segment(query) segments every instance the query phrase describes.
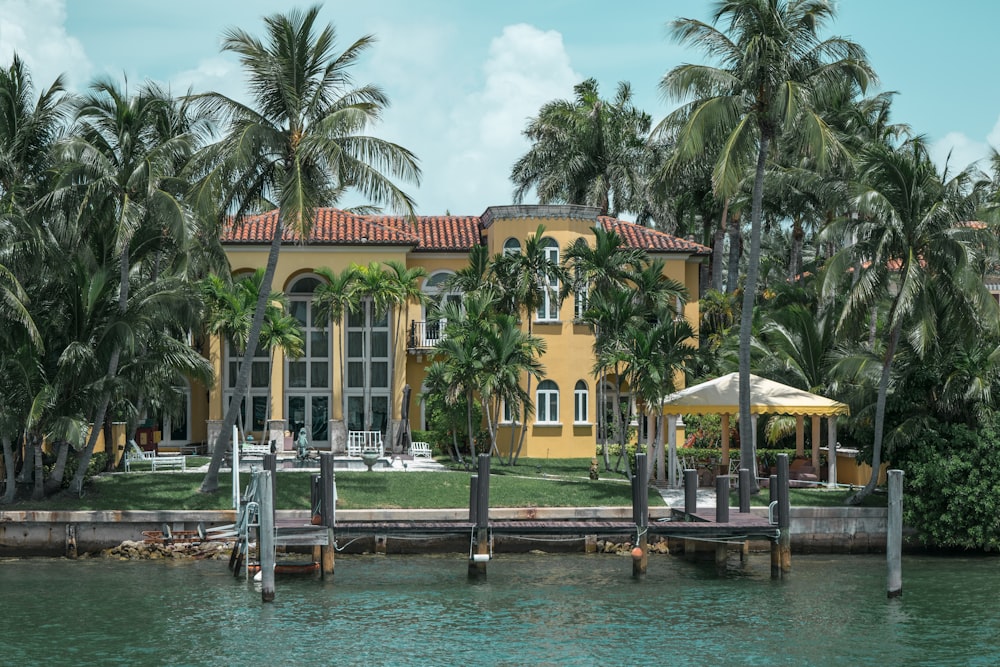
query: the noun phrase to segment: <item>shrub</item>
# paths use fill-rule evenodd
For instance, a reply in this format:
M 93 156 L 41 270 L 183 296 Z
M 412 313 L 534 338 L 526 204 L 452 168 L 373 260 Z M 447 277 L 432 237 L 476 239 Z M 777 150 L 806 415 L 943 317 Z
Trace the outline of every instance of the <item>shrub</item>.
M 916 538 L 924 545 L 992 551 L 1000 549 L 1000 523 L 996 520 L 1000 509 L 1000 438 L 993 423 L 988 423 L 975 430 L 963 425 L 932 422 L 929 428 L 923 429 L 904 447 L 899 447 L 893 455 L 893 466 L 904 470 L 904 523 L 916 531 Z

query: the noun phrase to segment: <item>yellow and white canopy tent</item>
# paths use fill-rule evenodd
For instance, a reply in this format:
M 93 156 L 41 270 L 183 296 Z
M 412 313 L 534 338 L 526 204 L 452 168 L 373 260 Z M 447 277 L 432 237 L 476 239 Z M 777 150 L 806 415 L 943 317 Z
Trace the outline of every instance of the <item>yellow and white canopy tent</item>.
M 796 416 L 796 453 L 800 456 L 804 455 L 804 420 L 807 415 L 812 418 L 812 461 L 814 469 L 819 470 L 820 418 L 827 417 L 829 456 L 829 480 L 836 481 L 836 416 L 850 413 L 846 404 L 751 374 L 751 396 L 750 411 L 755 423 L 759 414 L 780 414 Z M 676 420 L 682 414 L 720 414 L 722 419 L 722 464 L 729 465 L 729 415 L 739 414 L 739 385 L 738 372 L 723 376 L 679 391 L 666 397 L 663 412 L 669 422 L 667 433 L 670 439 L 670 477 L 676 478 Z M 671 478 L 670 485 L 675 485 L 677 480 Z

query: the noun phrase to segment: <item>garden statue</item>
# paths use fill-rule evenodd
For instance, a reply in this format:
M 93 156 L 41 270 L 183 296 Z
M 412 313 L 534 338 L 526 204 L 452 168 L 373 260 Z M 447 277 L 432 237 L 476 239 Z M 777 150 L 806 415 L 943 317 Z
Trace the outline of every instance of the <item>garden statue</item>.
M 305 428 L 301 427 L 297 439 L 297 444 L 298 458 L 303 461 L 307 456 L 307 450 L 309 443 Z

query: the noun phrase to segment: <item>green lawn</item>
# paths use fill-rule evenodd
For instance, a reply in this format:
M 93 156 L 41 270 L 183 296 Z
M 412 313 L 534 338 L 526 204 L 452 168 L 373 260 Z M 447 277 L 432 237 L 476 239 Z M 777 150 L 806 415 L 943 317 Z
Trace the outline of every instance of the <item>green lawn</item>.
M 517 466 L 505 466 L 495 461 L 491 464 L 490 503 L 492 507 L 560 507 L 631 506 L 630 486 L 621 475 L 602 471 L 600 480 L 589 480 L 590 458 L 582 459 L 521 459 Z M 220 474 L 220 488 L 218 494 L 206 495 L 198 492 L 204 472 L 135 472 L 99 476 L 90 481 L 82 498 L 59 496 L 36 502 L 24 500 L 8 508 L 18 510 L 203 510 L 231 508 L 231 474 Z M 342 509 L 373 509 L 468 508 L 470 473 L 459 466 L 445 472 L 389 472 L 337 471 L 338 507 Z M 278 509 L 305 509 L 309 507 L 310 471 L 282 471 L 277 474 Z M 841 506 L 850 492 L 804 489 L 790 489 L 791 504 L 798 506 Z M 751 500 L 754 506 L 767 506 L 769 496 L 765 490 Z M 655 488 L 648 493 L 650 507 L 661 506 L 663 502 Z M 885 495 L 869 496 L 865 505 L 886 506 Z M 241 475 L 241 486 L 245 489 L 250 474 Z M 738 495 L 732 494 L 731 506 L 738 506 Z M 188 464 L 196 465 L 192 456 Z
M 227 509 L 231 507 L 231 476 L 225 472 L 220 475 L 220 488 L 217 494 L 208 495 L 197 492 L 205 473 L 199 472 L 135 472 L 126 474 L 103 475 L 90 480 L 82 498 L 58 496 L 41 501 L 22 500 L 9 509 L 68 510 L 198 510 Z M 391 472 L 337 471 L 338 509 L 421 508 L 464 508 L 469 504 L 470 474 L 464 470 L 439 472 Z M 497 507 L 522 507 L 627 506 L 631 504 L 630 486 L 621 478 L 592 481 L 587 476 L 589 458 L 582 474 L 567 474 L 563 466 L 554 466 L 539 474 L 534 466 L 523 465 L 494 471 L 491 477 L 491 505 Z M 305 509 L 309 507 L 309 486 L 312 473 L 305 471 L 279 471 L 276 478 L 278 509 Z M 650 505 L 663 504 L 656 490 L 650 490 Z M 250 474 L 243 473 L 240 485 L 245 488 Z

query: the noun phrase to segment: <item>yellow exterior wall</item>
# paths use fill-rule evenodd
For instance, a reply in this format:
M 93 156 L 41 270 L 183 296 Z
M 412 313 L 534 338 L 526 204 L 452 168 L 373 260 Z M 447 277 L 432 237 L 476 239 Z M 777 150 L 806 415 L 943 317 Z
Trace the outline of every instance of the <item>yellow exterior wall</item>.
M 529 425 L 521 456 L 542 458 L 591 457 L 595 452 L 597 432 L 597 380 L 591 375 L 594 364 L 592 332 L 588 326 L 573 323 L 574 300 L 571 295 L 561 304 L 558 322 L 531 322 L 532 332 L 546 343 L 546 352 L 541 359 L 545 378 L 554 381 L 559 389 L 559 424 Z M 312 245 L 282 247 L 273 285 L 275 290 L 288 288 L 293 280 L 325 266 L 337 274 L 350 265 L 396 260 L 411 268 L 423 267 L 429 276 L 443 270 L 453 272 L 467 266 L 467 255 L 462 252 L 411 252 L 409 247 L 374 246 L 370 248 Z M 570 214 L 541 217 L 529 214 L 532 207 L 501 207 L 501 213 L 491 216 L 485 230 L 485 242 L 491 256 L 501 253 L 508 238 L 517 238 L 523 248 L 526 238 L 535 233 L 540 223 L 546 227 L 543 235 L 557 241 L 562 259 L 566 248 L 582 236 L 593 242 L 595 218 Z M 422 429 L 420 396 L 425 370 L 432 360 L 428 353 L 407 353 L 409 322 L 426 320 L 420 304 L 411 302 L 392 335 L 396 370 L 392 392 L 391 421 L 400 419 L 403 385 L 410 384 L 409 424 L 412 430 Z M 698 321 L 698 283 L 700 258 L 663 253 L 666 276 L 685 284 L 692 298 L 683 312 L 695 328 Z M 344 333 L 339 325 L 331 331 L 331 392 L 330 417 L 335 420 L 343 420 L 340 350 Z M 210 419 L 222 420 L 222 394 L 221 341 L 217 338 L 210 343 L 209 355 L 218 377 L 201 412 Z M 234 276 L 265 265 L 268 248 L 231 245 L 226 248 Z M 285 363 L 279 351 L 272 368 L 270 417 L 282 418 Z M 579 379 L 588 385 L 588 424 L 574 424 L 574 388 Z M 504 453 L 510 449 L 511 431 L 509 424 L 498 429 L 498 446 Z M 532 379 L 530 393 L 533 400 L 539 382 Z

